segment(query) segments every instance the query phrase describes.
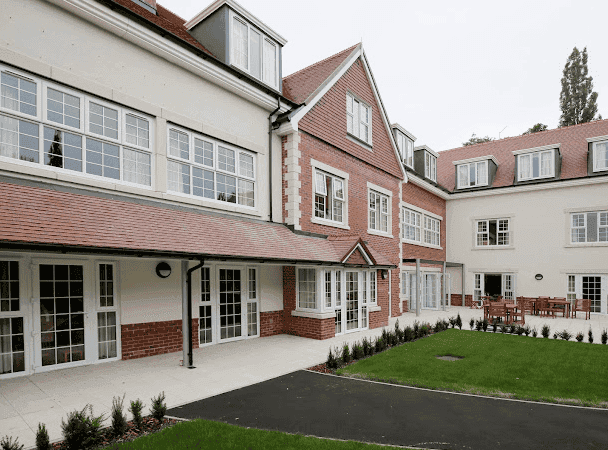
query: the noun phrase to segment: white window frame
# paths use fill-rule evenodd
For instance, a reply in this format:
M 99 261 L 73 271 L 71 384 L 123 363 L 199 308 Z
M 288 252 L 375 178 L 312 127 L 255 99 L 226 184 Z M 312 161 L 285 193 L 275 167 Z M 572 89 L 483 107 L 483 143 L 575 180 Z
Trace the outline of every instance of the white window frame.
M 313 214 L 316 219 L 343 224 L 344 222 L 344 216 L 345 202 L 344 190 L 345 180 L 329 173 L 316 169 L 314 171 L 314 203 Z M 323 210 L 324 217 L 317 216 L 316 200 L 316 196 L 320 196 L 325 198 L 325 207 Z M 334 220 L 334 207 L 336 201 L 342 203 L 342 213 L 341 211 L 342 220 Z M 329 197 L 331 196 L 331 218 L 325 217 L 325 213 Z M 319 187 L 317 181 L 319 177 L 323 177 L 324 181 L 322 189 L 318 189 Z M 338 187 L 341 182 L 342 186 L 342 198 L 337 195 L 339 191 Z M 329 177 L 331 181 L 329 184 L 331 186 L 328 188 L 326 179 Z
M 324 283 L 323 272 L 311 267 L 296 267 L 296 292 L 297 296 L 296 303 L 296 310 L 303 311 L 322 311 L 324 304 Z M 313 307 L 302 306 L 300 302 L 300 270 L 312 271 L 315 275 L 314 285 L 315 289 L 314 294 L 315 298 Z
M 512 247 L 512 242 L 511 217 L 500 217 L 498 218 L 479 219 L 474 221 L 475 247 L 480 248 Z M 489 236 L 490 222 L 492 221 L 496 222 L 496 244 L 489 244 Z M 500 231 L 501 221 L 506 221 L 507 229 Z M 485 234 L 487 238 L 487 244 L 479 244 L 480 236 L 483 243 Z M 506 234 L 506 243 L 499 244 L 500 238 L 501 233 L 504 241 Z M 485 231 L 480 231 L 480 224 L 485 225 Z
M 401 201 L 400 203 L 401 209 L 400 207 L 401 239 L 401 243 L 411 244 L 424 247 L 438 249 L 444 249 L 441 246 L 441 225 L 444 219 L 442 216 L 438 215 L 412 204 Z M 438 245 L 430 244 L 425 240 L 425 230 L 426 218 L 438 221 L 438 231 L 426 230 L 434 233 L 438 233 Z M 406 227 L 414 228 L 419 235 L 419 240 L 407 239 L 405 233 Z M 413 216 L 419 218 L 419 225 L 409 223 L 405 223 L 406 211 L 411 218 Z
M 95 274 L 94 278 L 96 283 L 95 290 L 96 295 L 95 300 L 95 316 L 96 348 L 96 361 L 99 362 L 114 361 L 122 359 L 121 342 L 121 324 L 120 319 L 121 315 L 119 294 L 120 290 L 118 289 L 119 283 L 119 267 L 118 262 L 115 261 L 97 260 L 94 265 Z M 97 312 L 114 312 L 116 316 L 116 343 L 117 357 L 109 358 L 99 359 L 99 339 L 97 334 L 99 326 Z M 114 302 L 113 306 L 108 306 L 102 307 L 100 303 L 100 281 L 101 283 L 99 269 L 101 264 L 110 265 L 113 267 L 113 296 Z
M 8 72 L 10 75 L 25 79 L 36 84 L 36 115 L 31 115 L 2 106 L 1 95 L 0 96 L 0 112 L 5 112 L 11 115 L 17 116 L 21 118 L 28 119 L 31 121 L 41 121 L 43 116 L 42 111 L 42 91 L 43 93 L 42 84 L 42 80 L 33 76 L 28 73 L 12 67 L 0 64 L 0 72 Z M 1 80 L 1 73 L 0 78 Z
M 484 161 L 473 162 L 466 164 L 461 164 L 457 166 L 458 182 L 458 188 L 464 188 L 482 186 L 488 186 L 488 161 L 486 160 Z M 485 167 L 485 175 L 481 181 L 479 176 L 481 167 Z M 475 175 L 475 182 L 471 184 L 471 179 L 470 175 L 472 169 Z M 466 171 L 466 178 L 462 176 L 465 169 Z
M 428 216 L 424 216 L 423 222 L 424 242 L 429 245 L 435 247 L 441 247 L 441 242 L 440 238 L 441 234 L 441 220 Z
M 433 155 L 426 151 L 425 152 L 425 177 L 435 182 L 437 181 L 437 158 Z
M 326 164 L 318 161 L 311 158 L 310 162 L 311 168 L 312 192 L 310 222 L 318 224 L 343 229 L 349 230 L 350 228 L 348 224 L 348 197 L 349 199 L 348 189 L 349 174 Z M 317 217 L 315 215 L 316 191 L 316 173 L 317 171 L 326 173 L 333 177 L 340 179 L 343 183 L 343 193 L 344 197 L 343 201 L 342 222 L 339 222 L 328 219 Z
M 174 195 L 195 199 L 205 202 L 209 202 L 209 205 L 231 205 L 236 208 L 242 209 L 245 211 L 256 211 L 259 209 L 258 186 L 257 154 L 248 150 L 234 146 L 170 123 L 167 127 L 166 140 L 167 138 L 167 149 L 169 146 L 170 134 L 172 130 L 180 133 L 184 133 L 187 137 L 189 149 L 188 159 L 171 155 L 167 152 L 167 161 L 189 166 L 189 174 L 190 184 L 188 193 L 172 190 L 169 187 L 167 167 L 167 192 Z M 193 175 L 193 168 L 210 171 L 214 173 L 214 197 L 210 198 L 194 194 Z M 218 174 L 236 178 L 236 189 L 237 197 L 234 203 L 217 199 L 217 186 L 218 182 L 217 177 Z M 213 165 L 209 166 L 195 161 L 195 138 L 210 143 L 213 145 Z M 219 146 L 234 152 L 235 158 L 235 171 L 233 172 L 219 168 L 218 157 Z M 239 181 L 253 182 L 253 206 L 239 203 Z M 240 169 L 240 155 L 242 154 L 252 157 L 253 161 L 253 178 L 246 175 L 242 175 Z
M 604 245 L 608 244 L 608 210 L 600 210 L 596 211 L 581 211 L 571 212 L 569 215 L 569 226 L 570 244 L 575 245 L 587 244 L 596 245 Z M 596 214 L 596 240 L 593 241 L 589 240 L 588 225 L 588 214 Z M 573 237 L 574 237 L 573 232 L 576 230 L 583 230 L 584 240 L 574 240 Z M 575 216 L 582 216 L 583 224 L 575 226 L 574 221 Z M 606 236 L 602 241 L 601 236 L 601 232 Z M 602 224 L 602 218 L 603 218 L 606 223 Z
M 389 190 L 368 182 L 367 184 L 368 192 L 367 200 L 368 220 L 368 234 L 383 236 L 392 238 L 392 192 Z M 372 211 L 370 204 L 371 195 L 375 197 L 376 205 L 376 209 Z M 386 217 L 387 229 L 383 231 L 381 224 L 382 217 Z M 385 200 L 387 204 L 387 209 L 386 213 L 382 213 L 382 201 Z M 375 228 L 372 228 L 372 216 L 375 216 Z
M 359 140 L 372 147 L 372 107 L 357 96 L 350 92 L 347 92 L 346 96 L 347 130 L 347 134 L 354 137 Z M 367 139 L 361 136 L 361 125 L 367 126 L 368 130 L 368 134 Z M 368 121 L 366 122 L 363 120 L 361 112 L 362 108 L 363 106 L 368 112 Z M 348 118 L 350 117 L 353 123 L 351 131 L 348 128 Z M 355 118 L 354 106 L 355 102 L 358 103 L 356 116 Z M 353 107 L 352 111 L 349 111 L 349 107 L 352 103 Z M 357 124 L 356 129 L 355 128 L 355 123 Z
M 401 207 L 402 214 L 401 218 L 402 224 L 402 240 L 413 243 L 418 243 L 422 242 L 422 220 L 423 214 L 405 207 Z M 414 233 L 414 240 L 406 236 L 406 227 L 412 229 Z M 406 222 L 406 216 L 410 218 L 410 220 Z M 412 221 L 412 217 L 414 220 Z
M 517 155 L 518 161 L 518 181 L 524 181 L 548 178 L 551 178 L 555 176 L 555 149 L 545 150 L 525 153 Z M 542 159 L 545 154 L 550 154 L 550 164 L 549 173 L 544 175 L 542 173 Z M 539 162 L 539 176 L 535 177 L 533 175 L 533 158 L 537 157 Z M 522 159 L 525 158 L 530 158 L 529 163 L 529 176 L 523 173 L 523 168 Z
M 593 172 L 608 171 L 608 141 L 599 141 L 597 142 L 593 142 Z M 604 166 L 599 165 L 600 158 L 599 157 L 600 152 L 598 148 L 598 144 L 604 146 L 603 152 L 607 153 L 606 154 L 606 158 L 603 160 L 606 161 Z
M 402 132 L 398 130 L 396 130 L 398 148 L 404 165 L 408 167 L 413 169 L 414 165 L 413 160 L 414 146 L 414 142 Z
M 251 59 L 250 42 L 252 29 L 260 35 L 260 76 L 259 80 L 263 83 L 273 88 L 278 90 L 279 84 L 279 43 L 271 38 L 259 29 L 250 24 L 247 20 L 231 11 L 230 16 L 230 58 L 231 64 L 249 74 L 257 79 L 253 74 L 251 68 Z M 237 64 L 234 57 L 234 28 L 233 24 L 236 19 L 247 27 L 247 67 Z M 264 62 L 264 43 L 267 41 L 275 46 L 275 75 L 274 80 L 267 80 L 264 75 L 265 71 Z

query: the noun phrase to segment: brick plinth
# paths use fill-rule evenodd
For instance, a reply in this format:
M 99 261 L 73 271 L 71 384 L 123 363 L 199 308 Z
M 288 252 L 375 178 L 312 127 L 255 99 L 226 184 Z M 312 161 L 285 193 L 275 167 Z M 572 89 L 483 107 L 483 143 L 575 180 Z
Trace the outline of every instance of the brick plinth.
M 182 351 L 182 320 L 174 320 L 172 321 L 155 322 L 121 325 L 121 334 L 122 358 L 124 360 L 180 351 Z M 198 336 L 198 319 L 192 319 L 192 336 L 193 348 L 198 348 L 199 337 Z
M 265 337 L 280 334 L 283 332 L 283 311 L 273 311 L 269 312 L 260 312 L 260 337 Z
M 462 306 L 462 295 L 460 294 L 451 294 L 451 305 L 454 306 Z M 472 304 L 472 295 L 465 295 L 465 306 L 469 306 L 469 308 Z

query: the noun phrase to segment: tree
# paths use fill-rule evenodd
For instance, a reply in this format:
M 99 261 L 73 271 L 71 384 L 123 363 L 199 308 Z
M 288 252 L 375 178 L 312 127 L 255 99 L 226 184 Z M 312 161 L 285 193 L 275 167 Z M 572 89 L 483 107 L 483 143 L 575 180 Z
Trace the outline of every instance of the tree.
M 482 137 L 477 137 L 475 133 L 473 133 L 470 139 L 466 142 L 462 143 L 463 146 L 467 146 L 472 145 L 493 141 L 495 139 L 488 136 Z
M 560 118 L 560 127 L 589 122 L 593 120 L 601 120 L 601 115 L 596 117 L 598 108 L 597 103 L 598 92 L 593 92 L 593 78 L 588 75 L 588 57 L 586 47 L 581 53 L 575 46 L 567 61 L 563 71 L 563 76 L 561 80 L 562 88 L 560 95 L 560 106 L 562 112 Z
M 548 126 L 544 124 L 540 123 L 538 123 L 534 125 L 521 135 L 527 135 L 532 134 L 538 132 L 544 131 L 548 129 Z

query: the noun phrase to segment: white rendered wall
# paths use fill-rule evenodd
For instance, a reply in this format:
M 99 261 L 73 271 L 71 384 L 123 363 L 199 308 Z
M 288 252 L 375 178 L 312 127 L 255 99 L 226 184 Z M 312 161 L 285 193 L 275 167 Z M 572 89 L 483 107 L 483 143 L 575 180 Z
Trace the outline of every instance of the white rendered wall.
M 261 302 L 260 311 L 263 312 L 276 311 L 283 310 L 283 271 L 282 266 L 261 266 L 259 270 L 261 287 Z

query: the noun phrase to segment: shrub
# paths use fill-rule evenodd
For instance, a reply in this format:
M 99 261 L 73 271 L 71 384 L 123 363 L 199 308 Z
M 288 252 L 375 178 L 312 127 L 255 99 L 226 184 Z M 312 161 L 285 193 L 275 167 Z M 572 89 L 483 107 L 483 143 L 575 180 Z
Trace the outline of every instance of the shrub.
M 38 424 L 38 429 L 36 433 L 36 450 L 50 450 L 51 448 L 48 431 L 45 425 L 41 423 Z
M 164 391 L 157 396 L 151 399 L 151 414 L 153 418 L 161 422 L 166 413 L 167 407 L 165 403 L 165 395 Z
M 396 346 L 397 345 L 399 341 L 396 333 L 394 332 L 389 332 L 388 335 L 389 340 L 389 344 L 392 346 Z
M 111 414 L 111 428 L 113 436 L 122 436 L 126 431 L 128 427 L 126 417 L 123 413 L 123 407 L 125 394 L 122 398 L 118 397 L 113 397 L 112 407 Z
M 588 331 L 588 339 L 589 343 L 593 343 L 594 340 L 593 335 L 591 328 Z
M 387 329 L 385 328 L 383 328 L 382 331 L 381 336 L 385 344 L 388 345 L 389 343 L 389 333 Z
M 567 341 L 571 339 L 573 335 L 567 330 L 565 330 L 560 333 L 559 332 L 559 337 L 563 338 L 562 339 Z M 582 337 L 582 333 L 580 333 L 581 335 Z
M 381 338 L 383 337 L 377 337 L 375 343 L 375 352 L 378 353 L 384 350 L 386 346 L 385 341 Z
M 508 329 L 507 331 L 507 325 L 501 325 L 500 328 L 501 333 L 507 333 Z
M 515 334 L 517 333 L 518 325 L 513 323 L 511 323 L 510 326 L 510 332 L 511 334 Z
M 419 327 L 419 333 L 418 337 L 422 337 L 427 335 L 429 332 L 429 328 L 427 324 L 425 324 Z
M 535 339 L 538 335 L 538 333 L 535 326 L 532 330 L 532 335 Z
M 475 325 L 475 319 L 473 318 L 471 318 L 469 323 L 471 331 L 472 329 L 473 331 L 473 329 Z
M 101 426 L 104 419 L 104 415 L 94 416 L 92 406 L 88 404 L 80 411 L 76 410 L 68 413 L 67 421 L 62 420 L 61 426 L 64 439 L 64 445 L 67 450 L 78 450 L 91 448 L 96 446 L 101 441 Z
M 477 331 L 481 331 L 483 324 L 481 320 L 476 320 L 475 324 L 475 328 Z
M 396 335 L 399 330 L 400 330 L 399 325 L 399 320 L 397 319 L 395 323 L 394 330 Z
M 462 328 L 462 320 L 459 313 L 458 314 L 456 320 L 456 324 L 461 331 Z
M 136 428 L 141 430 L 143 423 L 142 411 L 144 407 L 144 405 L 139 398 L 135 401 L 131 401 L 129 410 L 133 417 L 133 421 Z M 332 353 L 330 348 L 330 353 L 336 366 L 332 368 L 337 369 L 338 362 L 336 358 Z M 329 356 L 328 358 L 328 368 L 329 366 Z
M 525 331 L 524 327 L 523 327 L 519 325 L 517 327 L 516 333 L 521 336 L 524 332 Z
M 456 324 L 456 318 L 452 317 L 449 318 L 449 323 L 451 326 L 451 328 L 455 328 Z
M 553 334 L 553 339 L 558 339 L 560 337 L 561 333 L 555 332 Z
M 601 340 L 602 344 L 606 345 L 608 342 L 608 331 L 605 329 L 604 329 L 601 336 Z
M 411 341 L 415 338 L 414 331 L 411 327 L 407 326 L 404 330 L 404 336 L 405 342 L 407 342 Z
M 14 442 L 11 436 L 10 438 L 8 435 L 0 439 L 0 448 L 3 450 L 23 450 L 24 446 L 19 444 L 17 437 Z
M 404 342 L 404 332 L 402 329 L 398 328 L 395 331 L 398 342 Z
M 527 325 L 523 328 L 523 334 L 524 332 L 525 336 L 529 336 L 531 332 L 531 328 Z
M 351 354 L 349 346 L 347 343 L 343 344 L 341 357 L 342 361 L 344 364 L 348 364 L 351 360 Z
M 584 336 L 582 332 L 578 332 L 576 336 L 576 340 L 579 342 L 582 342 L 584 338 Z
M 365 355 L 364 356 L 364 351 L 362 346 L 356 343 L 354 344 L 352 351 L 352 355 L 354 360 L 362 359 Z
M 338 361 L 331 348 L 330 347 L 328 356 L 326 362 L 326 367 L 330 369 L 337 369 L 338 365 Z M 131 409 L 131 411 L 134 416 L 134 421 L 136 420 L 135 418 L 135 414 Z M 133 402 L 131 402 L 131 408 L 133 408 Z
M 482 328 L 484 332 L 486 332 L 488 327 L 489 322 L 487 318 L 484 318 L 482 322 Z
M 497 331 L 498 327 L 498 318 L 495 317 L 493 320 L 493 332 L 495 333 Z
M 364 337 L 362 341 L 362 344 L 364 355 L 367 356 L 371 355 L 372 346 L 370 340 L 369 342 L 368 338 Z
M 550 334 L 550 328 L 549 326 L 545 324 L 541 329 L 541 334 L 543 337 L 544 338 L 548 338 Z
M 414 337 L 415 338 L 417 338 L 419 335 L 419 329 L 420 325 L 418 321 L 416 320 L 413 325 Z

